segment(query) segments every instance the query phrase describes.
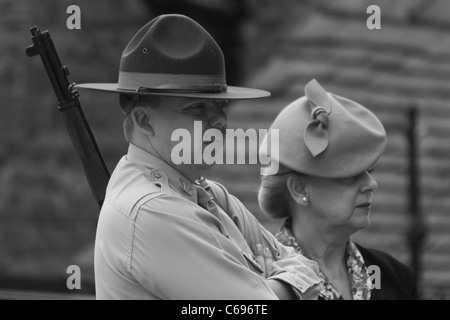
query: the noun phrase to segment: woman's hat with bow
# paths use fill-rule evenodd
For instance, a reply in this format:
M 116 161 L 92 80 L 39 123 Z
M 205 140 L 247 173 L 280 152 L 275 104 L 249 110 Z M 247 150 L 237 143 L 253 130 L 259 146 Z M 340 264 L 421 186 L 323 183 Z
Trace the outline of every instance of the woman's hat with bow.
M 354 101 L 326 92 L 316 80 L 312 80 L 305 86 L 305 96 L 293 102 L 283 109 L 271 125 L 271 130 L 277 129 L 279 133 L 279 152 L 275 155 L 273 146 L 269 146 L 271 153 L 267 152 L 267 141 L 262 142 L 260 150 L 261 155 L 270 154 L 272 161 L 277 161 L 281 164 L 295 171 L 309 175 L 328 178 L 344 178 L 359 174 L 372 167 L 378 160 L 384 152 L 387 144 L 386 132 L 381 122 L 371 111 Z

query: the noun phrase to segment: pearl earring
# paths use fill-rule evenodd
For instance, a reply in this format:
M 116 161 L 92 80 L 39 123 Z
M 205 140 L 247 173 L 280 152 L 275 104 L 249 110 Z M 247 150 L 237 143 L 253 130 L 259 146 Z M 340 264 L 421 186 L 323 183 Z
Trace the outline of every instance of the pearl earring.
M 307 197 L 305 196 L 301 199 L 306 203 L 310 202 L 309 201 Z

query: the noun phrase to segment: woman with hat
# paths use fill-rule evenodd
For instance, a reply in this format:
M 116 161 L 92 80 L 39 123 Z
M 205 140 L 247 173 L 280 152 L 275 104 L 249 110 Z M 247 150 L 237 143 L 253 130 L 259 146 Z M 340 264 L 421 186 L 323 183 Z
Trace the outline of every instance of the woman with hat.
M 369 226 L 373 195 L 378 186 L 371 174 L 372 168 L 384 152 L 386 145 L 386 133 L 381 123 L 374 114 L 361 105 L 351 100 L 326 92 L 316 80 L 312 80 L 305 88 L 305 96 L 293 102 L 281 111 L 271 126 L 271 130 L 279 130 L 280 143 L 278 155 L 272 153 L 272 159 L 276 159 L 280 166 L 278 173 L 271 175 L 263 175 L 258 197 L 262 210 L 273 218 L 286 218 L 286 221 L 276 236 L 280 242 L 295 248 L 295 250 L 318 263 L 323 284 L 319 299 L 333 300 L 340 299 L 368 300 L 373 299 L 414 299 L 416 291 L 412 273 L 406 266 L 385 252 L 365 248 L 351 240 L 351 235 Z M 266 144 L 262 142 L 261 152 L 267 152 L 263 148 Z

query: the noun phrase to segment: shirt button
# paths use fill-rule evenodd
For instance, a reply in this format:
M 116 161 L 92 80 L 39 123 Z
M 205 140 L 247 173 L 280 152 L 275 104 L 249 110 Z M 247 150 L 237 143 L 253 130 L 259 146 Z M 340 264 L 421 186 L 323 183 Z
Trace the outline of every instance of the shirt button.
M 160 179 L 162 177 L 162 173 L 158 171 L 155 171 L 154 173 L 154 177 L 158 179 Z

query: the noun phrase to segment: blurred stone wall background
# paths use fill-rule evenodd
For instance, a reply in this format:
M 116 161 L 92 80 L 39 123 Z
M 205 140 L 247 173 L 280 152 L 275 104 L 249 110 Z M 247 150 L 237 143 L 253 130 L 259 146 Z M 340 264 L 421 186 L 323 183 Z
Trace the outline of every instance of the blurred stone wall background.
M 55 97 L 38 57 L 31 59 L 25 55 L 25 48 L 31 44 L 29 28 L 34 25 L 50 31 L 63 62 L 71 71 L 70 80 L 74 82 L 116 82 L 121 52 L 134 33 L 150 19 L 161 13 L 184 13 L 197 20 L 216 38 L 225 53 L 229 84 L 258 87 L 273 92 L 270 99 L 236 103 L 229 112 L 230 128 L 266 128 L 283 107 L 303 94 L 304 85 L 314 77 L 329 91 L 359 101 L 380 117 L 388 131 L 388 150 L 377 166 L 374 174 L 379 183 L 379 190 L 375 197 L 371 227 L 355 236 L 356 240 L 365 245 L 386 251 L 410 265 L 408 238 L 411 220 L 408 185 L 408 110 L 415 105 L 419 111 L 419 160 L 421 195 L 419 200 L 428 232 L 423 246 L 421 286 L 422 296 L 429 299 L 450 299 L 450 37 L 450 25 L 446 15 L 450 10 L 450 2 L 443 0 L 378 0 L 374 1 L 358 0 L 276 0 L 146 0 L 112 1 L 0 0 L 0 87 L 0 288 L 26 288 L 67 292 L 65 283 L 67 266 L 77 264 L 82 270 L 82 293 L 93 294 L 93 246 L 98 210 L 57 109 Z M 115 95 L 82 92 L 81 102 L 110 170 L 127 150 L 121 128 L 122 118 Z M 226 185 L 274 233 L 281 222 L 267 220 L 260 212 L 256 199 L 259 180 L 259 167 L 255 165 L 216 166 L 210 175 Z M 367 30 L 367 7 L 372 4 L 380 5 L 382 30 Z M 73 3 L 81 8 L 81 30 L 68 30 L 66 8 Z

